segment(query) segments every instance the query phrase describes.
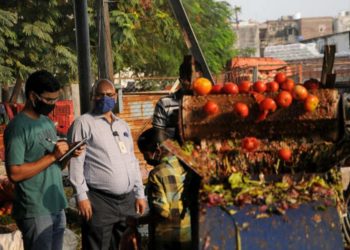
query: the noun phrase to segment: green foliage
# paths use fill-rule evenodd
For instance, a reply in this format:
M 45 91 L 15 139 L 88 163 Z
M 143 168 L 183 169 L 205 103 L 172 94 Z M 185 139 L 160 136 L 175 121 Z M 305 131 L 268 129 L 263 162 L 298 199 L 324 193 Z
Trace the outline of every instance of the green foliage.
M 26 79 L 27 75 L 37 69 L 46 69 L 56 74 L 63 85 L 75 81 L 78 77 L 74 26 L 73 1 L 38 0 L 36 1 L 26 1 L 24 5 L 21 1 L 9 1 L 0 4 L 0 83 L 13 83 L 18 79 Z M 168 0 L 152 0 L 151 5 L 145 6 L 141 0 L 122 0 L 109 2 L 111 31 L 114 71 L 131 70 L 137 75 L 152 76 L 176 76 L 184 55 L 189 53 L 180 28 L 171 10 Z M 235 53 L 232 48 L 235 38 L 229 21 L 232 14 L 232 9 L 226 2 L 210 0 L 183 0 L 188 15 L 210 69 L 214 73 L 218 73 L 224 68 L 225 64 Z M 90 34 L 92 73 L 96 74 L 97 66 L 98 32 L 96 26 L 96 1 L 88 0 L 88 6 Z
M 56 74 L 63 85 L 76 79 L 77 71 L 76 57 L 74 52 L 75 36 L 74 31 L 73 8 L 71 3 L 60 3 L 54 0 L 48 1 L 27 1 L 25 5 L 18 2 L 11 2 L 0 5 L 0 20 L 1 24 L 0 31 L 0 51 L 2 52 L 0 56 L 0 84 L 5 83 L 13 83 L 16 79 L 20 79 L 24 80 L 30 73 L 38 69 L 46 69 Z
M 233 31 L 230 20 L 232 13 L 232 9 L 227 2 L 223 1 L 203 0 L 195 2 L 191 0 L 184 0 L 184 4 L 194 31 L 210 69 L 214 73 L 219 73 L 224 69 L 226 62 L 232 58 L 235 54 L 233 47 L 236 37 Z
M 14 46 L 17 44 L 16 37 L 16 33 L 12 29 L 15 24 L 17 18 L 15 14 L 8 11 L 2 10 L 0 8 L 0 83 L 7 83 L 12 82 L 16 79 L 13 76 L 13 70 L 10 66 L 12 61 L 6 55 L 9 50 L 8 44 Z
M 178 23 L 173 15 L 168 1 L 154 0 L 151 8 L 144 9 L 139 3 L 139 1 L 122 1 L 110 6 L 111 26 L 115 67 L 117 70 L 130 69 L 137 73 L 145 73 L 145 75 L 172 76 L 177 76 L 179 66 L 181 63 L 184 55 L 189 53 L 185 45 L 183 36 Z M 226 2 L 218 2 L 211 0 L 184 0 L 184 5 L 210 69 L 214 73 L 218 73 L 222 71 L 226 63 L 235 53 L 233 49 L 233 44 L 235 40 L 235 36 L 233 32 L 229 21 L 232 14 L 232 10 Z

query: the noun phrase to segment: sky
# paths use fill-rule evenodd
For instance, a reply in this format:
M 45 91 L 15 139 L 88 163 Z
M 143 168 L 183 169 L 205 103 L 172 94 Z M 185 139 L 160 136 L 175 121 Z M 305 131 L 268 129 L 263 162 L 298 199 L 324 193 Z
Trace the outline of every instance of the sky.
M 299 12 L 301 14 L 301 18 L 312 17 L 328 16 L 335 17 L 342 11 L 350 11 L 350 0 L 225 0 L 233 6 L 241 6 L 241 12 L 239 15 L 239 19 L 244 21 L 248 21 L 250 19 L 257 21 L 262 22 L 269 20 L 276 20 L 283 16 L 293 15 Z

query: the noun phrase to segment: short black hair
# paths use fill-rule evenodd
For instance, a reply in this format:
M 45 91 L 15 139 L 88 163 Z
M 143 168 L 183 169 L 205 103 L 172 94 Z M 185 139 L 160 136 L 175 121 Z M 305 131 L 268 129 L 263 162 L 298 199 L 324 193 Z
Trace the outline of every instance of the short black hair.
M 38 70 L 31 74 L 28 78 L 25 85 L 25 92 L 26 98 L 29 98 L 29 93 L 32 91 L 39 95 L 43 93 L 44 92 L 55 92 L 59 90 L 60 90 L 61 86 L 57 79 L 49 72 L 45 70 Z
M 154 152 L 156 151 L 158 142 L 156 138 L 156 134 L 154 129 L 152 128 L 146 130 L 139 136 L 137 141 L 138 147 L 141 153 L 147 152 Z
M 192 76 L 192 64 L 193 56 L 191 55 L 185 55 L 183 59 L 183 61 L 179 68 L 179 78 L 183 80 L 188 80 L 190 83 Z M 195 71 L 198 72 L 202 72 L 202 68 L 198 61 L 194 61 L 195 67 Z

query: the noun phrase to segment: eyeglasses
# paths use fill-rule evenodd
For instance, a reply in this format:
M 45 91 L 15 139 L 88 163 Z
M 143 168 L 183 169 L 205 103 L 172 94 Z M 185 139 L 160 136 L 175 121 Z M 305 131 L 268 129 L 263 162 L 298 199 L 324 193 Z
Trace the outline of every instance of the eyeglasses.
M 33 92 L 36 97 L 40 100 L 48 104 L 54 104 L 58 101 L 59 97 L 55 98 L 44 97 L 39 95 L 34 92 Z
M 117 94 L 115 93 L 95 93 L 94 97 L 95 96 L 97 98 L 101 98 L 105 96 L 112 97 L 113 97 Z

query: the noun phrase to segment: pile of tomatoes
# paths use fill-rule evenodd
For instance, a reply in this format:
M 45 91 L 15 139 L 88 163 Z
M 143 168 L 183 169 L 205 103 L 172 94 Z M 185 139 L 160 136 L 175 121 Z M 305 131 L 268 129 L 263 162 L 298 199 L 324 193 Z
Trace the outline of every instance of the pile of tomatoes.
M 295 84 L 294 80 L 285 76 L 284 72 L 280 72 L 275 75 L 274 80 L 266 83 L 259 80 L 253 83 L 244 79 L 238 84 L 231 82 L 227 82 L 224 84 L 217 84 L 213 86 L 209 80 L 205 78 L 199 78 L 194 81 L 193 88 L 194 92 L 198 95 L 223 94 L 235 95 L 240 94 L 250 94 L 254 96 L 261 112 L 255 121 L 260 122 L 265 120 L 268 114 L 274 112 L 278 108 L 287 108 L 292 104 L 294 100 L 298 102 L 303 102 L 306 113 L 315 111 L 319 103 L 318 97 L 312 93 L 314 89 L 319 89 L 319 82 L 315 79 L 309 79 L 303 84 Z M 247 104 L 240 102 L 233 105 L 235 112 L 239 117 L 244 118 L 248 117 L 249 111 Z M 204 112 L 209 115 L 214 115 L 220 112 L 219 106 L 214 102 L 209 100 L 203 107 Z M 275 98 L 265 96 L 265 93 L 276 94 Z
M 259 80 L 253 83 L 247 80 L 243 80 L 239 83 L 228 82 L 221 84 L 212 85 L 208 79 L 202 77 L 195 80 L 193 86 L 194 93 L 201 96 L 226 94 L 227 95 L 249 95 L 253 96 L 260 113 L 254 119 L 256 123 L 262 122 L 272 113 L 279 109 L 286 109 L 294 103 L 302 103 L 305 112 L 314 112 L 317 108 L 319 104 L 319 99 L 314 90 L 319 88 L 320 85 L 317 79 L 310 79 L 301 84 L 296 84 L 293 79 L 287 77 L 284 72 L 277 72 L 272 81 L 264 82 Z M 249 105 L 241 99 L 233 104 L 233 114 L 239 119 L 247 119 L 251 114 Z M 220 106 L 213 100 L 208 99 L 203 106 L 203 111 L 206 116 L 215 116 L 220 114 Z M 242 148 L 248 152 L 255 151 L 259 146 L 259 139 L 252 137 L 247 137 L 242 139 Z M 279 150 L 278 154 L 282 160 L 289 161 L 292 157 L 292 153 L 288 147 L 284 147 Z

